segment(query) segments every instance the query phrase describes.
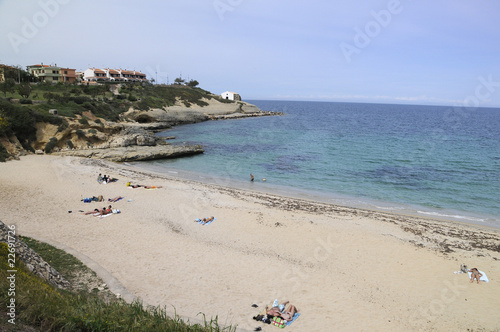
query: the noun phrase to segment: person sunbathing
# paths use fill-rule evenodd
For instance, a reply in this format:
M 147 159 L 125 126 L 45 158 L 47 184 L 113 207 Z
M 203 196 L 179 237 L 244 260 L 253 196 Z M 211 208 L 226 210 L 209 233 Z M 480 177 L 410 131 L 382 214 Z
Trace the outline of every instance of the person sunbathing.
M 204 225 L 213 221 L 215 219 L 213 216 L 209 218 L 204 218 L 202 219 L 202 223 L 200 224 Z
M 472 284 L 475 278 L 476 280 L 479 285 L 480 279 L 483 275 L 484 274 L 481 274 L 477 268 L 473 268 L 468 271 L 471 272 L 471 277 L 470 281 Z
M 100 210 L 96 208 L 97 209 L 92 210 L 94 211 L 90 211 L 83 213 L 86 215 L 92 214 L 96 214 L 100 213 Z
M 280 317 L 285 320 L 288 321 L 292 320 L 294 315 L 298 312 L 298 310 L 295 306 L 290 304 L 285 308 L 286 304 L 290 303 L 287 301 L 278 306 L 276 306 L 269 308 L 269 306 L 266 306 L 266 314 L 269 316 L 276 317 Z
M 124 198 L 123 196 L 119 196 L 112 198 L 108 199 L 109 202 L 116 202 Z
M 283 319 L 287 321 L 291 321 L 296 313 L 298 312 L 298 310 L 295 306 L 290 304 L 289 306 L 285 308 L 284 312 L 281 313 L 280 316 Z

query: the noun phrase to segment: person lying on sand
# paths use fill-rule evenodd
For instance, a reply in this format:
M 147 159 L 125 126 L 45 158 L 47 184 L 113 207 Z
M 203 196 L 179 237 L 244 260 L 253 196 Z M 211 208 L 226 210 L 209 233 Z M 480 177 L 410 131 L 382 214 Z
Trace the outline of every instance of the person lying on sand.
M 108 208 L 104 207 L 101 210 L 97 209 L 97 208 L 92 211 L 85 212 L 84 214 L 87 215 L 91 214 L 95 216 L 104 215 L 111 213 L 112 213 L 111 205 L 110 204 Z
M 202 219 L 202 223 L 200 224 L 204 225 L 208 223 L 213 221 L 215 219 L 213 216 L 209 218 L 204 218 Z
M 162 186 L 157 186 L 151 185 L 153 186 L 148 185 L 132 184 L 129 182 L 128 181 L 127 186 L 133 188 L 137 188 L 142 187 L 146 189 L 153 189 L 162 188 Z
M 108 199 L 109 202 L 116 202 L 124 198 L 123 196 L 119 196 L 112 198 Z
M 98 213 L 97 214 L 101 212 L 100 210 L 96 208 L 97 209 L 95 209 L 92 211 L 84 212 L 85 215 L 94 214 Z
M 471 277 L 470 281 L 472 284 L 475 278 L 476 280 L 479 285 L 480 279 L 483 275 L 484 274 L 481 274 L 477 268 L 473 268 L 468 271 L 471 272 Z
M 288 321 L 292 320 L 294 315 L 299 311 L 294 305 L 290 304 L 289 304 L 285 309 L 285 305 L 289 303 L 289 301 L 287 301 L 278 306 L 276 306 L 269 308 L 269 306 L 266 306 L 266 314 L 269 316 L 276 317 L 280 317 L 285 320 Z M 282 311 L 281 308 L 284 308 Z

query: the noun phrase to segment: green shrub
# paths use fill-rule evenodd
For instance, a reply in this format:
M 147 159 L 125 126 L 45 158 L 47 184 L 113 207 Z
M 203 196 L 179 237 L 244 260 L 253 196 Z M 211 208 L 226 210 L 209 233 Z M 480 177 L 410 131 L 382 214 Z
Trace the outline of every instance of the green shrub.
M 88 132 L 92 134 L 96 134 L 98 132 L 96 130 L 92 128 L 93 129 L 89 129 Z
M 77 129 L 79 130 L 75 130 L 77 131 L 75 132 L 77 136 L 81 139 L 86 137 L 86 135 L 84 131 L 80 129 Z
M 70 149 L 73 149 L 74 147 L 74 145 L 72 141 L 70 139 L 69 141 L 68 139 L 67 144 Z
M 58 127 L 57 132 L 60 132 L 68 128 L 68 122 L 65 120 L 63 120 L 61 124 Z
M 78 122 L 83 125 L 89 125 L 89 123 L 87 119 L 88 118 L 83 117 L 79 119 Z
M 83 104 L 87 102 L 89 102 L 92 100 L 88 97 L 84 96 L 74 96 L 76 97 L 71 97 L 68 99 L 78 104 Z
M 5 147 L 1 144 L 0 145 L 0 162 L 5 162 L 8 157 L 10 157 L 10 155 L 7 151 Z
M 51 153 L 51 152 L 56 145 L 57 145 L 58 141 L 55 137 L 51 137 L 49 141 L 45 146 L 45 153 Z
M 32 104 L 32 100 L 30 99 L 23 98 L 21 99 L 20 99 L 19 103 L 22 104 Z
M 133 96 L 135 95 L 129 94 L 128 99 L 129 101 L 133 102 L 137 101 L 137 97 Z
M 7 123 L 7 125 L 2 127 L 1 131 L 7 135 L 14 134 L 23 145 L 36 139 L 36 129 L 35 125 L 36 121 L 36 114 L 29 108 L 14 104 L 6 100 L 0 99 L 0 115 Z

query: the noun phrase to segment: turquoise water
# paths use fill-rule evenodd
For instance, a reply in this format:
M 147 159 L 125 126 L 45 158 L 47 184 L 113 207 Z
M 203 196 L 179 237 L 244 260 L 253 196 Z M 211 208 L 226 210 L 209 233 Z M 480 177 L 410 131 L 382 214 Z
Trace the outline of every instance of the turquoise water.
M 157 135 L 162 136 L 176 136 L 172 143 L 186 143 L 203 144 L 205 154 L 186 158 L 140 163 L 140 166 L 171 174 L 177 173 L 220 184 L 316 199 L 349 206 L 378 209 L 446 218 L 492 226 L 500 228 L 500 109 L 472 109 L 430 106 L 393 105 L 319 102 L 266 101 L 249 101 L 264 110 L 285 112 L 284 116 L 215 121 L 180 126 Z M 250 173 L 254 174 L 256 181 L 250 184 Z

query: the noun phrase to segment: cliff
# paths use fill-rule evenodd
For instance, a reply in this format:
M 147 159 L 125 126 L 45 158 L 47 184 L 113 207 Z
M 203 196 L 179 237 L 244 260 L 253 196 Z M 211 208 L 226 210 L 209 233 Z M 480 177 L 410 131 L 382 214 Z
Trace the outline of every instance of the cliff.
M 51 153 L 57 153 L 63 155 L 80 156 L 92 158 L 102 158 L 118 161 L 146 160 L 164 158 L 171 158 L 199 153 L 203 153 L 203 148 L 199 146 L 182 146 L 172 145 L 166 141 L 155 136 L 154 132 L 170 128 L 175 125 L 213 120 L 272 115 L 278 115 L 282 113 L 264 112 L 254 105 L 242 101 L 235 102 L 222 100 L 215 95 L 204 95 L 194 102 L 188 102 L 180 97 L 176 97 L 174 104 L 155 108 L 144 106 L 141 100 L 136 103 L 128 103 L 129 109 L 119 114 L 118 121 L 108 121 L 103 117 L 95 114 L 90 110 L 86 110 L 71 117 L 56 115 L 49 116 L 50 121 L 39 121 L 34 124 L 36 135 L 30 142 L 30 146 L 36 154 Z M 27 153 L 26 143 L 20 142 L 14 134 L 0 136 L 0 144 L 4 146 L 8 154 L 14 158 Z

